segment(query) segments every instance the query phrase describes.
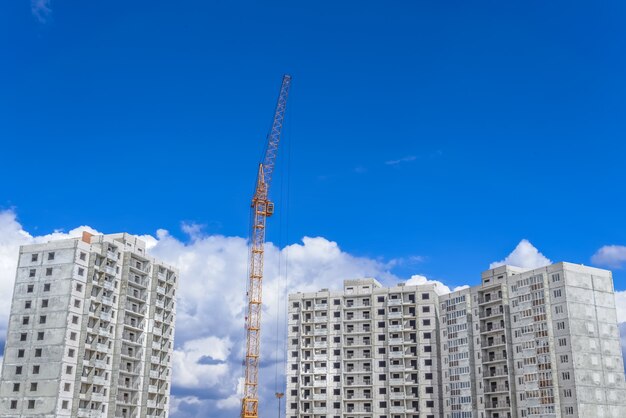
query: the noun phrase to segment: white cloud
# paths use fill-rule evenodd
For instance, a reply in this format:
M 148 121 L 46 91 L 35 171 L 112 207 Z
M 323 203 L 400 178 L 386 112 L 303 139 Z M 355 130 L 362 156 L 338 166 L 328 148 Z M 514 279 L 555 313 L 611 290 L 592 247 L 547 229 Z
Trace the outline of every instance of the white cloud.
M 34 16 L 42 23 L 46 22 L 50 16 L 52 12 L 51 5 L 51 0 L 31 0 L 31 11 Z
M 592 262 L 598 265 L 605 266 L 618 269 L 622 268 L 626 262 L 626 246 L 614 245 L 605 245 L 598 250 L 592 257 Z
M 403 163 L 407 163 L 415 161 L 417 157 L 413 155 L 409 155 L 395 160 L 389 160 L 384 163 L 387 165 L 396 166 Z
M 546 257 L 541 253 L 526 239 L 522 239 L 513 251 L 503 260 L 491 263 L 490 265 L 490 269 L 504 265 L 509 265 L 518 267 L 531 269 L 546 266 L 552 264 L 551 260 Z
M 143 235 L 150 253 L 157 258 L 180 267 L 180 281 L 173 366 L 172 418 L 193 418 L 201 416 L 221 416 L 214 411 L 224 410 L 223 416 L 231 416 L 240 404 L 242 362 L 245 339 L 243 330 L 248 257 L 247 241 L 243 238 L 201 234 L 201 229 L 193 226 L 185 228 L 191 239 L 187 243 L 177 239 L 164 230 L 158 230 L 155 235 Z M 277 363 L 281 387 L 284 371 L 281 362 L 284 355 L 286 325 L 285 316 L 287 294 L 297 291 L 315 291 L 321 288 L 341 288 L 344 279 L 368 277 L 375 277 L 388 285 L 401 280 L 389 271 L 395 263 L 354 256 L 341 250 L 338 244 L 321 237 L 305 237 L 301 242 L 280 249 L 270 243 L 266 244 L 262 346 L 262 363 L 260 374 L 261 413 L 268 415 L 275 412 L 274 383 Z M 24 230 L 13 211 L 0 212 L 0 291 L 2 295 L 12 296 L 15 271 L 20 245 L 78 236 L 85 230 L 98 233 L 90 227 L 79 227 L 68 232 L 58 231 L 42 236 L 33 236 Z M 0 305 L 0 343 L 5 337 L 10 305 Z
M 407 286 L 433 284 L 435 285 L 435 290 L 437 294 L 442 295 L 456 291 L 468 288 L 470 287 L 466 285 L 458 286 L 451 290 L 449 286 L 445 285 L 443 282 L 429 279 L 422 275 L 413 275 L 406 283 Z

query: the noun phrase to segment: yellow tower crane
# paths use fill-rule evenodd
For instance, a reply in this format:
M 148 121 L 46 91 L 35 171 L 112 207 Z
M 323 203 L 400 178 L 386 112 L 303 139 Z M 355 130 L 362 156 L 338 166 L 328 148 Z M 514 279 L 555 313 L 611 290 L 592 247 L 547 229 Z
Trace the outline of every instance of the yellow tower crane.
M 244 386 L 241 413 L 241 418 L 258 418 L 258 374 L 260 358 L 260 344 L 264 248 L 266 232 L 266 219 L 274 213 L 274 205 L 269 199 L 269 192 L 282 130 L 288 94 L 292 76 L 284 75 L 274 115 L 273 123 L 268 137 L 264 158 L 259 165 L 256 186 L 251 205 L 251 228 L 249 260 L 250 265 L 247 298 L 248 305 L 246 319 L 246 332 L 247 336 L 246 347 Z

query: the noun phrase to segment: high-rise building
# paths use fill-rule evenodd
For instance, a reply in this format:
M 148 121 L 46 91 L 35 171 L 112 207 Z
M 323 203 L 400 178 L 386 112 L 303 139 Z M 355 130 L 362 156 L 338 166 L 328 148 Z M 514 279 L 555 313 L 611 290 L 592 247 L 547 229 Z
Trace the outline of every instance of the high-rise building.
M 168 413 L 175 314 L 175 297 L 178 280 L 177 270 L 147 255 L 144 242 L 128 234 L 94 235 L 84 233 L 82 238 L 60 240 L 20 247 L 18 264 L 0 384 L 0 417 L 94 417 L 167 417 Z
M 329 291 L 324 289 L 316 293 L 300 293 L 289 296 L 289 328 L 286 405 L 288 417 L 373 417 L 418 414 L 430 418 L 440 417 L 441 411 L 439 351 L 437 325 L 437 296 L 434 285 L 384 288 L 374 279 L 344 281 L 344 291 Z
M 560 263 L 530 270 L 504 266 L 483 272 L 481 285 L 439 295 L 433 285 L 382 287 L 374 280 L 346 281 L 343 292 L 324 291 L 289 295 L 289 348 L 287 370 L 287 417 L 308 418 L 454 418 L 591 417 L 617 418 L 626 416 L 626 386 L 617 323 L 612 275 L 609 271 L 567 263 Z

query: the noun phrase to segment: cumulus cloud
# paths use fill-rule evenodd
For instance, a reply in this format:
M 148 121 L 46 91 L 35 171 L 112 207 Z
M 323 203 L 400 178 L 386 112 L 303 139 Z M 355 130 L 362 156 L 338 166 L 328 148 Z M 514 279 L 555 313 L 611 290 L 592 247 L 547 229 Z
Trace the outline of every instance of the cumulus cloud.
M 592 257 L 592 262 L 597 265 L 609 267 L 619 269 L 623 267 L 626 262 L 626 246 L 616 245 L 605 245 L 598 250 Z
M 539 252 L 537 248 L 532 245 L 528 240 L 522 239 L 513 251 L 503 260 L 491 263 L 489 269 L 504 265 L 508 265 L 530 269 L 542 267 L 552 264 L 552 261 Z
M 451 292 L 469 288 L 469 285 L 458 286 L 453 289 L 446 285 L 440 281 L 428 279 L 428 278 L 422 275 L 413 275 L 406 283 L 407 286 L 417 285 L 434 284 L 435 286 L 435 291 L 440 295 L 451 293 Z
M 240 404 L 242 365 L 245 343 L 244 326 L 248 247 L 245 238 L 202 234 L 202 229 L 192 224 L 184 224 L 189 240 L 181 241 L 165 230 L 159 230 L 153 235 L 142 235 L 150 254 L 166 262 L 180 267 L 180 285 L 178 295 L 178 311 L 173 359 L 172 418 L 192 418 L 204 416 L 224 417 L 236 414 Z M 279 387 L 283 386 L 284 372 L 282 363 L 286 338 L 286 310 L 287 294 L 299 291 L 315 291 L 321 288 L 341 288 L 344 279 L 375 277 L 388 286 L 401 280 L 390 272 L 395 263 L 354 256 L 342 250 L 337 243 L 321 237 L 304 237 L 301 242 L 278 248 L 271 243 L 266 244 L 262 346 L 262 360 L 260 374 L 261 413 L 268 416 L 275 412 L 275 374 L 279 376 Z M 99 232 L 85 225 L 66 232 L 60 230 L 46 235 L 34 236 L 25 231 L 13 211 L 0 212 L 0 291 L 2 295 L 12 295 L 15 271 L 20 245 L 80 236 L 82 231 Z M 0 346 L 5 338 L 10 306 L 0 304 Z
M 39 22 L 44 23 L 50 18 L 52 12 L 51 5 L 51 0 L 31 0 L 31 12 Z

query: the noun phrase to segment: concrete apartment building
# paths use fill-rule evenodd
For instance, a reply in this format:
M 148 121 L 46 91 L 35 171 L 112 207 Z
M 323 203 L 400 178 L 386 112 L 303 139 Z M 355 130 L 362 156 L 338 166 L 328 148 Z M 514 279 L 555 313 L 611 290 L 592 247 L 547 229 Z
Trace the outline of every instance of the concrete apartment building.
M 175 294 L 178 282 L 177 270 L 148 256 L 143 241 L 129 234 L 95 235 L 84 233 L 82 238 L 60 240 L 47 243 L 23 246 L 20 251 L 0 384 L 0 417 L 78 417 L 103 418 L 168 417 L 175 313 Z
M 626 417 L 626 385 L 617 324 L 612 276 L 609 271 L 567 263 L 559 263 L 532 270 L 503 266 L 483 272 L 481 285 L 442 295 L 437 294 L 433 285 L 382 287 L 373 279 L 345 281 L 343 292 L 322 291 L 289 295 L 289 346 L 287 370 L 287 417 L 308 418 L 432 418 L 602 417 L 609 418 Z

